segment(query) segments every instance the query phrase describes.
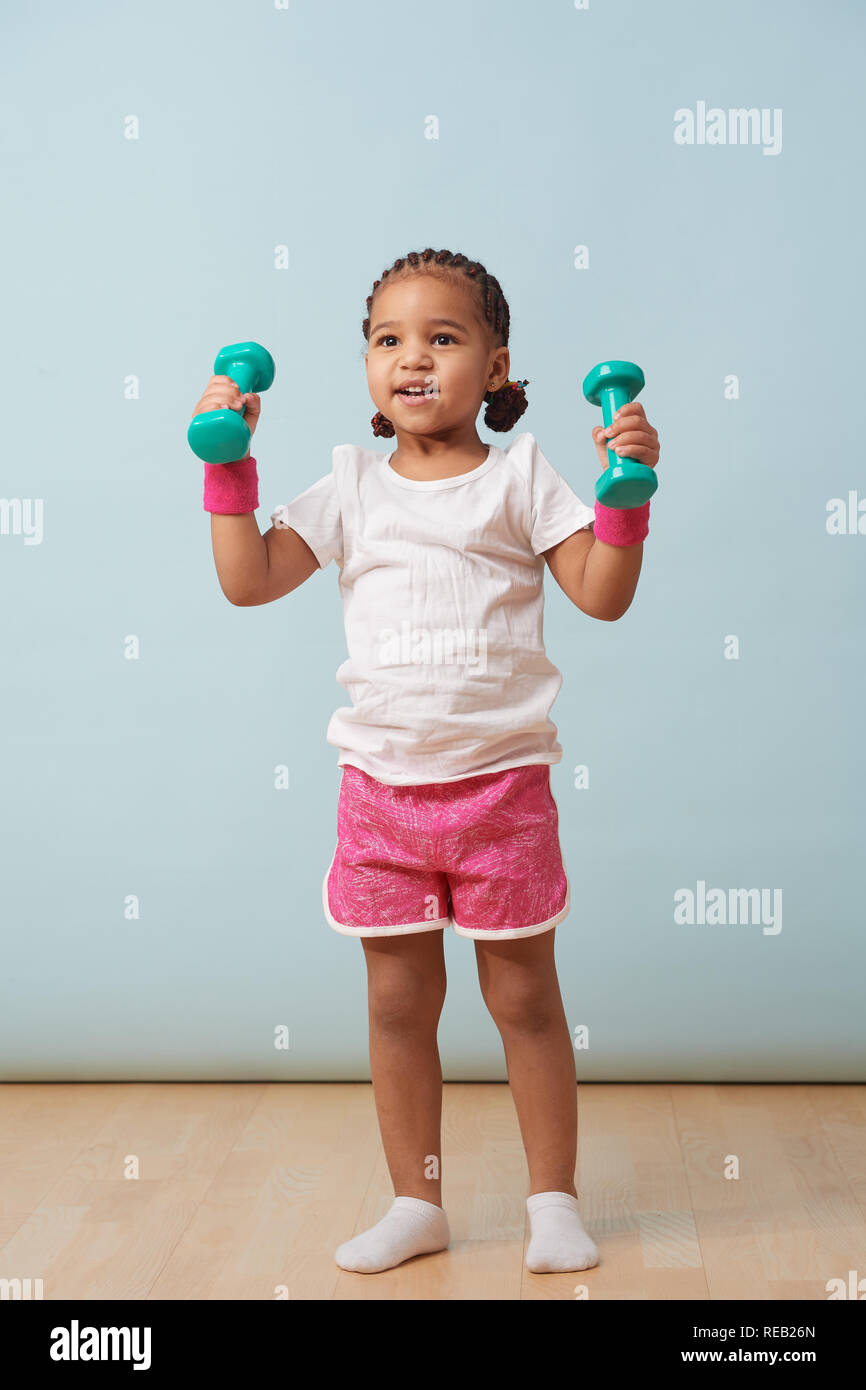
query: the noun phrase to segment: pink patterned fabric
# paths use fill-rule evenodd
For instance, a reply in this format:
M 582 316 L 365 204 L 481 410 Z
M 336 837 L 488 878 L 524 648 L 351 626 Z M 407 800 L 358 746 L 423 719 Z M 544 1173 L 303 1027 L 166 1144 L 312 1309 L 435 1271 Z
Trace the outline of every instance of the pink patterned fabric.
M 570 907 L 570 887 L 563 863 L 558 835 L 558 810 L 550 789 L 550 764 L 533 764 L 441 783 L 414 785 L 382 783 L 352 764 L 344 765 L 337 810 L 338 842 L 323 887 L 323 906 L 330 925 L 343 935 L 382 936 L 442 929 L 450 923 L 459 935 L 481 938 L 510 938 L 548 931 L 566 916 Z

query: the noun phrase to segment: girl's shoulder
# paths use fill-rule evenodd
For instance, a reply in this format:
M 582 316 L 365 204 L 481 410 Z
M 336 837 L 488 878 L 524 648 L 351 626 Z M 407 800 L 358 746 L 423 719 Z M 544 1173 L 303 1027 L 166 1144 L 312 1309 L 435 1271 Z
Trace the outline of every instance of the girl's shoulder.
M 373 449 L 350 442 L 334 445 L 332 451 L 332 467 L 345 466 L 359 467 L 374 461 L 387 457 L 387 451 L 380 452 Z
M 535 436 L 530 432 L 521 432 L 503 452 L 518 464 L 531 465 L 538 448 Z

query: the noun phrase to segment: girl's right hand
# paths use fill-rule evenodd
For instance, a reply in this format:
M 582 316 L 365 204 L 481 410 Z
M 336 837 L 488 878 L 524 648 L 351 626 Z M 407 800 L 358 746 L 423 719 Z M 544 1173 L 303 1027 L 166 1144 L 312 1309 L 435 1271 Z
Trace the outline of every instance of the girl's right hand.
M 254 392 L 242 394 L 236 382 L 230 377 L 223 375 L 216 375 L 211 377 L 203 395 L 195 407 L 194 415 L 220 409 L 228 408 L 238 410 L 245 408 L 244 419 L 250 430 L 251 437 L 255 432 L 260 414 L 261 405 L 260 396 Z

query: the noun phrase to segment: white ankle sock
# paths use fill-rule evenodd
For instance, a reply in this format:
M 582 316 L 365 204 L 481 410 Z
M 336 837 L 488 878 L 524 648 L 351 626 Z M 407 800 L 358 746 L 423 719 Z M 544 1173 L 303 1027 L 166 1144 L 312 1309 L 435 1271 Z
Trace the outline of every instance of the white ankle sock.
M 447 1247 L 450 1235 L 446 1214 L 441 1207 L 421 1199 L 407 1196 L 397 1196 L 387 1214 L 373 1227 L 338 1247 L 333 1258 L 341 1268 L 357 1272 L 379 1272 L 391 1268 L 416 1255 L 438 1251 Z
M 525 1200 L 530 1219 L 531 1237 L 525 1260 L 526 1267 L 534 1272 L 568 1271 L 590 1268 L 598 1263 L 598 1249 L 583 1227 L 577 1199 L 568 1193 L 553 1191 L 533 1194 Z

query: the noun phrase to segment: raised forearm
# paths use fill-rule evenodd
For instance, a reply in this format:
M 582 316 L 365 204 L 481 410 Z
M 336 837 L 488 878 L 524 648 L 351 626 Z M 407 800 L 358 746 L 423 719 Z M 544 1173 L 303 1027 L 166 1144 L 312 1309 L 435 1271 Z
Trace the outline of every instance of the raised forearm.
M 579 606 L 586 612 L 602 620 L 613 621 L 624 615 L 633 599 L 642 565 L 643 541 L 628 546 L 609 544 L 596 536 L 586 557 L 582 580 Z
M 215 513 L 211 515 L 211 530 L 213 552 L 220 588 L 232 604 L 245 606 L 253 596 L 261 592 L 266 582 L 269 562 L 267 543 L 260 532 L 254 511 L 243 514 L 225 515 Z

